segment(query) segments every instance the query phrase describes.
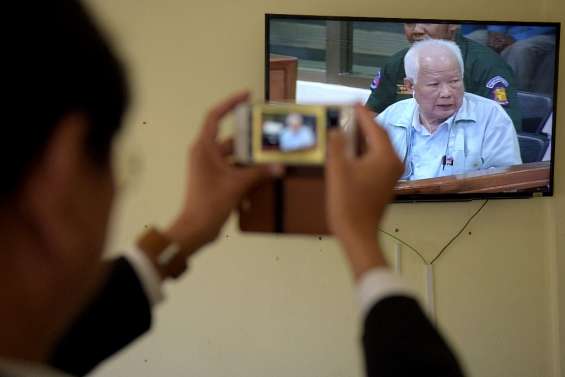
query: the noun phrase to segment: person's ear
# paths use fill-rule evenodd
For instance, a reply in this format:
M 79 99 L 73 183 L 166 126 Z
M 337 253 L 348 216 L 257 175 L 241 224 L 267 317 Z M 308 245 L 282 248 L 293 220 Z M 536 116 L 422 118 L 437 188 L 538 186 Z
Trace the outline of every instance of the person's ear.
M 407 91 L 413 92 L 411 93 L 414 94 L 414 85 L 413 80 L 408 78 L 404 78 L 404 85 Z
M 86 156 L 85 149 L 85 141 L 88 130 L 88 123 L 85 115 L 73 113 L 64 116 L 56 125 L 44 149 L 31 167 L 26 178 L 23 183 L 23 189 L 20 196 L 20 207 L 26 217 L 26 221 L 32 229 L 37 240 L 42 243 L 43 249 L 54 250 L 60 249 L 61 245 L 67 244 L 72 231 L 69 220 L 72 216 L 69 210 L 73 205 L 71 201 L 75 200 L 73 193 L 76 188 L 84 169 Z

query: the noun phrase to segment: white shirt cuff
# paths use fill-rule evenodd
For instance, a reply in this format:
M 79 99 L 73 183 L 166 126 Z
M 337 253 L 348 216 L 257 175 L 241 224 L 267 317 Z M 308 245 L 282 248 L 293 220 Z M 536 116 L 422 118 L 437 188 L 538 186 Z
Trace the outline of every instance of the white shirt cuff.
M 158 272 L 152 263 L 142 251 L 135 247 L 125 252 L 124 256 L 130 263 L 137 275 L 150 304 L 152 308 L 163 301 L 165 297 L 162 288 L 160 276 Z
M 395 274 L 385 267 L 376 267 L 364 273 L 360 278 L 357 285 L 357 289 L 361 312 L 364 319 L 374 305 L 381 300 L 387 297 L 399 295 L 404 296 L 416 297 L 415 293 L 412 291 L 402 278 Z

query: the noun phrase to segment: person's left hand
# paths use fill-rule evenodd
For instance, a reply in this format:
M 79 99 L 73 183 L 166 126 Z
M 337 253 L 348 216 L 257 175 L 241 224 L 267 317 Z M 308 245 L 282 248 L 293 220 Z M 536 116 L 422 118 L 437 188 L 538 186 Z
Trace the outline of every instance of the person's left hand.
M 210 110 L 207 115 L 199 135 L 190 150 L 187 179 L 187 188 L 183 206 L 178 216 L 166 233 L 172 240 L 180 243 L 187 252 L 193 252 L 216 238 L 231 212 L 240 202 L 243 196 L 250 188 L 261 180 L 273 175 L 280 175 L 280 167 L 266 166 L 238 167 L 229 162 L 229 158 L 233 151 L 233 139 L 222 142 L 218 141 L 219 124 L 223 117 L 231 111 L 239 104 L 249 99 L 249 93 L 245 92 L 230 97 Z

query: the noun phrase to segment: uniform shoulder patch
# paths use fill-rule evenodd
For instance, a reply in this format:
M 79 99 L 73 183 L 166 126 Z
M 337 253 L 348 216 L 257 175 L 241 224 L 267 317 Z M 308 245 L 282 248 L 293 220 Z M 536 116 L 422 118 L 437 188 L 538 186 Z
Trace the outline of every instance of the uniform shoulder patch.
M 380 83 L 381 77 L 381 72 L 382 71 L 378 70 L 375 76 L 370 85 L 370 89 L 373 90 L 377 89 Z
M 488 81 L 486 85 L 487 88 L 492 89 L 497 86 L 501 86 L 508 87 L 509 85 L 508 81 L 504 78 L 502 76 L 496 75 L 498 76 L 495 76 Z
M 503 106 L 507 106 L 509 104 L 507 92 L 506 88 L 507 89 L 509 85 L 508 81 L 501 76 L 495 76 L 487 82 L 486 86 L 489 90 L 489 97 Z

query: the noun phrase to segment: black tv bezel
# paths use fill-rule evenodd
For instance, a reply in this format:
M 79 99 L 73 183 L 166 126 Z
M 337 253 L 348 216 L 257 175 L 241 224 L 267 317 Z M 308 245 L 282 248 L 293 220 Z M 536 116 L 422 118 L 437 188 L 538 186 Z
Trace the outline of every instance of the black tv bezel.
M 458 194 L 454 193 L 444 194 L 429 194 L 399 195 L 395 198 L 395 202 L 437 202 L 497 199 L 523 199 L 535 197 L 550 197 L 554 195 L 555 144 L 556 138 L 557 110 L 557 97 L 558 87 L 560 38 L 561 22 L 513 21 L 497 20 L 499 21 L 485 20 L 445 19 L 415 18 L 358 17 L 352 16 L 334 16 L 287 14 L 265 13 L 265 71 L 264 75 L 265 85 L 265 91 L 264 95 L 265 101 L 269 101 L 269 76 L 270 64 L 269 57 L 270 53 L 269 26 L 271 20 L 294 19 L 335 21 L 366 22 L 428 23 L 447 24 L 459 24 L 464 23 L 482 25 L 513 25 L 536 26 L 551 26 L 556 27 L 555 68 L 553 94 L 552 132 L 551 139 L 550 182 L 548 191 L 484 193 L 472 193 Z

